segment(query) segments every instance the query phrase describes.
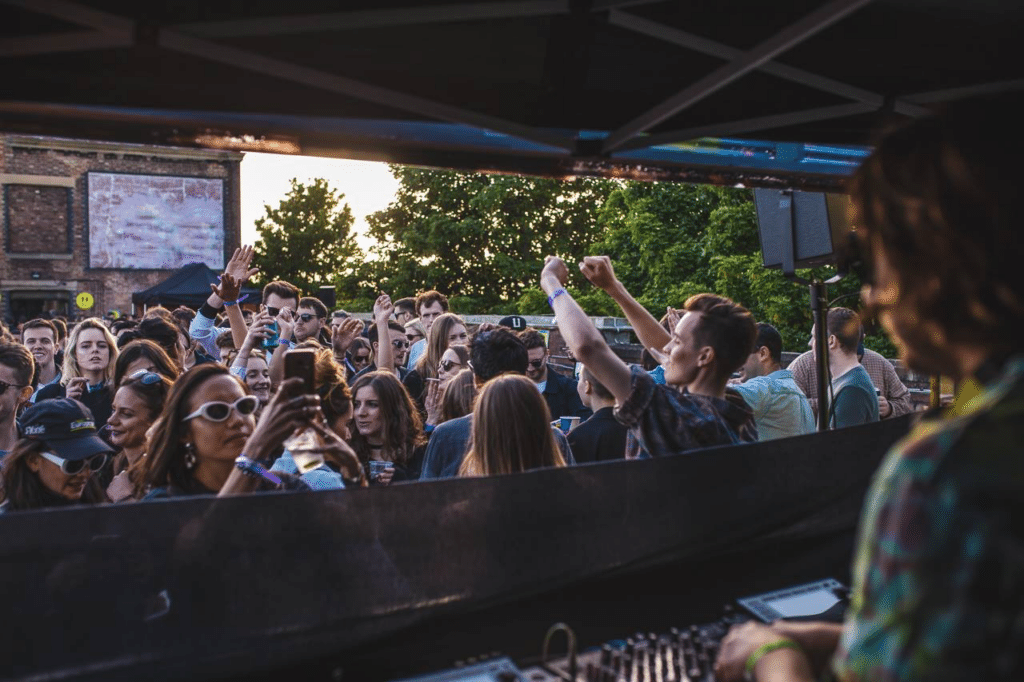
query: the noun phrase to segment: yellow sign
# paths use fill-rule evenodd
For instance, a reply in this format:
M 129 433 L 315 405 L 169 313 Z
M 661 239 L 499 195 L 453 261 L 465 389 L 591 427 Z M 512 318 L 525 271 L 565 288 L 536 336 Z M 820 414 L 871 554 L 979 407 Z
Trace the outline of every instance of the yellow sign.
M 92 295 L 88 293 L 83 292 L 78 295 L 76 299 L 77 306 L 81 309 L 85 310 L 93 307 L 94 303 L 94 299 Z

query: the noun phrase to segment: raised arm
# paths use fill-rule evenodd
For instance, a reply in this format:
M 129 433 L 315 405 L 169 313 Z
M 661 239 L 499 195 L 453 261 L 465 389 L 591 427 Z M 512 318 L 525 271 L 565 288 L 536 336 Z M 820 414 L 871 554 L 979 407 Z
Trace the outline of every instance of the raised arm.
M 388 294 L 382 293 L 377 299 L 373 308 L 373 313 L 377 331 L 378 345 L 376 357 L 376 368 L 381 371 L 387 371 L 397 376 L 394 360 L 394 349 L 391 343 L 388 323 L 394 311 L 394 307 Z
M 646 348 L 660 350 L 669 343 L 671 336 L 652 315 L 641 305 L 632 296 L 615 276 L 609 256 L 585 257 L 579 268 L 590 282 L 604 291 L 619 305 L 640 341 Z
M 622 404 L 631 393 L 631 370 L 610 348 L 586 314 L 564 289 L 569 274 L 564 261 L 555 257 L 548 257 L 541 275 L 541 287 L 547 293 L 561 333 L 574 356 L 588 368 L 594 375 L 613 395 L 618 403 Z
M 244 245 L 235 251 L 225 268 L 222 281 L 230 277 L 236 286 L 233 298 L 225 299 L 225 304 L 232 300 L 237 301 L 240 295 L 241 288 L 245 285 L 252 276 L 259 272 L 259 268 L 250 268 L 254 253 L 253 246 Z M 239 348 L 244 341 L 247 331 L 240 305 L 226 305 L 225 311 L 229 321 L 235 346 Z

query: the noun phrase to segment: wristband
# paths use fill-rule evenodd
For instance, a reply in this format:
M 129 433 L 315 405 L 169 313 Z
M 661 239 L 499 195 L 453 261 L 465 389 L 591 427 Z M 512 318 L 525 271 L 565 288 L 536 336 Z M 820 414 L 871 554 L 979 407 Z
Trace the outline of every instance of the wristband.
M 257 462 L 249 458 L 243 454 L 236 458 L 235 463 L 236 467 L 245 474 L 253 477 L 262 478 L 276 486 L 280 486 L 283 481 Z
M 779 649 L 788 648 L 794 649 L 798 651 L 802 651 L 801 647 L 794 641 L 790 639 L 779 639 L 779 640 L 762 645 L 752 652 L 746 661 L 745 668 L 744 679 L 751 681 L 755 679 L 753 673 L 758 662 L 765 656 Z
M 553 307 L 553 303 L 556 298 L 564 294 L 567 294 L 567 291 L 563 288 L 557 288 L 547 299 L 549 307 Z
M 225 307 L 229 307 L 238 305 L 239 301 L 240 300 L 237 300 L 233 301 L 224 301 L 223 304 Z
M 290 350 L 294 345 L 292 341 L 285 339 L 279 339 L 278 345 L 282 346 Z

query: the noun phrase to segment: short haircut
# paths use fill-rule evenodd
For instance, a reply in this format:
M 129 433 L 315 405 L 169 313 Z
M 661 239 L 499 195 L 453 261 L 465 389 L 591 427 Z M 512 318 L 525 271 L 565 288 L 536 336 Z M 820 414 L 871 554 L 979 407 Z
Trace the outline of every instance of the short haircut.
M 475 333 L 470 342 L 470 357 L 475 377 L 483 382 L 505 373 L 511 372 L 525 375 L 528 364 L 528 352 L 522 340 L 512 331 L 502 328 Z
M 412 297 L 407 297 L 397 300 L 394 305 L 396 310 L 403 310 L 415 315 L 417 314 L 416 299 Z
M 314 297 L 303 297 L 298 302 L 298 308 L 309 308 L 314 311 L 318 318 L 322 319 L 327 317 L 328 313 L 327 307 L 318 299 Z
M 737 304 L 728 298 L 712 294 L 705 293 L 695 295 L 686 300 L 684 307 L 686 311 L 700 314 L 700 322 L 695 327 L 693 333 L 697 348 L 709 346 L 715 351 L 717 377 L 727 377 L 740 368 L 745 362 L 753 350 L 756 328 L 753 317 L 744 307 Z
M 67 325 L 66 321 L 61 317 L 55 317 L 52 321 L 57 330 L 58 334 L 58 341 L 65 339 L 67 336 Z
M 547 348 L 547 345 L 543 336 L 536 329 L 529 327 L 518 333 L 520 339 L 524 344 L 527 350 L 531 350 L 535 348 Z
M 426 306 L 432 305 L 439 302 L 441 304 L 443 312 L 449 312 L 449 302 L 447 296 L 435 290 L 431 290 L 419 294 L 415 299 L 415 314 L 420 315 L 422 309 Z
M 593 390 L 602 400 L 614 400 L 613 394 L 584 366 L 581 373 L 584 380 L 590 383 Z
M 378 342 L 378 335 L 377 324 L 372 324 L 367 333 L 367 337 L 371 344 Z M 394 320 L 388 320 L 388 329 L 405 335 L 405 327 L 396 321 Z
M 859 314 L 849 308 L 837 307 L 829 310 L 827 316 L 827 333 L 831 336 L 835 336 L 840 347 L 847 352 L 855 352 L 860 342 L 861 336 L 861 327 Z
M 171 316 L 180 328 L 188 335 L 191 323 L 196 315 L 195 311 L 184 306 L 180 306 L 172 311 L 171 312 Z
M 57 328 L 51 321 L 43 319 L 37 318 L 27 322 L 22 325 L 22 340 L 24 339 L 24 335 L 29 329 L 40 328 L 47 328 L 51 330 L 53 334 L 53 340 L 55 344 L 59 339 Z
M 231 331 L 227 330 L 218 334 L 215 340 L 215 346 L 218 348 L 235 348 L 234 338 Z
M 775 327 L 767 323 L 757 323 L 757 333 L 754 345 L 755 350 L 764 347 L 768 349 L 770 357 L 773 363 L 781 364 L 781 358 L 783 342 L 781 335 Z
M 262 300 L 265 305 L 269 295 L 276 295 L 284 299 L 295 299 L 297 302 L 301 297 L 301 293 L 298 287 L 285 281 L 276 280 L 265 285 L 262 294 Z
M 30 385 L 35 371 L 35 364 L 34 357 L 25 346 L 17 342 L 6 342 L 0 341 L 0 364 L 13 370 L 18 384 L 24 386 Z
M 159 345 L 167 354 L 171 358 L 180 362 L 178 346 L 180 328 L 161 316 L 146 317 L 136 328 L 138 338 L 151 340 Z

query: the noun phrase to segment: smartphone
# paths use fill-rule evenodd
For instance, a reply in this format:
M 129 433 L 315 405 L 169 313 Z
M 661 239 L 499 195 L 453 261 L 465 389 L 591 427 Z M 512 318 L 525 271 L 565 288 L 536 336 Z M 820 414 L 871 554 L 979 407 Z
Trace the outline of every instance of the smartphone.
M 310 426 L 286 439 L 284 446 L 291 454 L 300 475 L 320 467 L 324 462 L 322 451 L 323 444 L 320 437 Z M 316 353 L 313 349 L 304 348 L 288 350 L 284 358 L 284 371 L 286 379 L 297 378 L 302 379 L 302 384 L 294 390 L 294 395 L 313 394 L 315 387 L 315 371 Z
M 296 377 L 302 379 L 303 384 L 301 388 L 296 390 L 297 394 L 313 394 L 315 390 L 315 383 L 314 378 L 315 374 L 316 352 L 309 348 L 287 350 L 284 359 L 284 369 L 285 379 Z

